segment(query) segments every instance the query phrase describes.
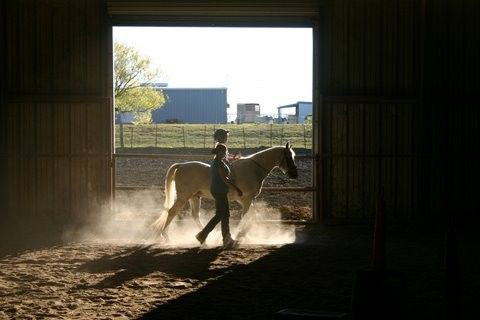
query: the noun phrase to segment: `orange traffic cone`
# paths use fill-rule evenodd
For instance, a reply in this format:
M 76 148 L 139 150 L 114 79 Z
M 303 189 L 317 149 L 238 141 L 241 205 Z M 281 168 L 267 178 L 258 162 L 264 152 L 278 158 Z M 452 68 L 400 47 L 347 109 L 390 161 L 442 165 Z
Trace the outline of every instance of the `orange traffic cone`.
M 382 188 L 377 204 L 374 231 L 374 238 L 370 270 L 359 270 L 353 287 L 352 302 L 352 314 L 351 318 L 354 320 L 397 320 L 404 319 L 404 311 L 406 292 L 406 277 L 402 273 L 386 269 L 385 249 L 386 247 L 386 230 L 385 221 L 386 207 L 384 197 L 384 192 Z

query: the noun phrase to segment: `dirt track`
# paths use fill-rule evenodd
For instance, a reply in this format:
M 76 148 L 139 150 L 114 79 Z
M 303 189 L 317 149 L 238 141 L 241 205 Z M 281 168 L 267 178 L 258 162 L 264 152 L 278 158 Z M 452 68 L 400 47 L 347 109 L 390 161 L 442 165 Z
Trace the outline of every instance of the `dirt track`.
M 259 225 L 258 236 L 232 250 L 222 250 L 218 245 L 220 241 L 218 233 L 207 240 L 207 247 L 199 248 L 193 236 L 196 232 L 190 228 L 182 229 L 189 219 L 177 219 L 171 232 L 179 242 L 163 245 L 158 241 L 145 241 L 144 229 L 152 217 L 147 216 L 147 207 L 156 205 L 143 202 L 145 209 L 127 213 L 120 221 L 98 221 L 99 230 L 76 233 L 62 242 L 45 243 L 43 238 L 31 238 L 29 244 L 24 246 L 14 238 L 15 232 L 0 242 L 0 319 L 239 319 L 271 319 L 276 311 L 286 308 L 350 312 L 353 286 L 357 270 L 369 268 L 373 227 L 369 226 L 345 227 L 296 226 L 267 222 Z M 407 294 L 404 307 L 405 319 L 443 319 L 445 306 L 444 230 L 440 227 L 428 225 L 412 227 L 398 225 L 387 229 L 387 266 L 406 275 Z M 459 293 L 463 310 L 463 319 L 477 319 L 476 308 L 480 284 L 477 259 L 479 242 L 475 229 L 459 235 L 459 252 L 462 287 Z M 121 170 L 145 182 L 164 167 L 155 160 L 148 165 L 140 165 L 134 161 L 125 161 Z M 138 194 L 138 199 L 130 197 L 127 201 L 140 203 L 151 196 Z M 291 200 L 282 196 L 275 200 L 294 207 Z M 258 214 L 266 215 L 268 207 L 260 207 Z
M 0 262 L 0 318 L 11 319 L 113 319 L 271 319 L 274 312 L 286 307 L 349 312 L 352 288 L 357 270 L 368 267 L 368 258 L 371 247 L 371 228 L 362 227 L 317 228 L 306 231 L 297 230 L 297 243 L 270 245 L 245 245 L 233 250 L 222 250 L 215 246 L 200 249 L 194 246 L 162 247 L 134 243 L 122 244 L 105 241 L 95 242 L 83 241 L 8 252 L 2 251 Z M 444 311 L 443 275 L 443 234 L 432 229 L 421 230 L 397 227 L 389 230 L 387 248 L 388 266 L 406 274 L 408 295 L 405 306 L 406 319 L 441 319 Z M 460 238 L 460 259 L 463 283 L 461 299 L 465 319 L 473 319 L 477 291 L 480 281 L 473 258 L 479 243 L 473 232 Z

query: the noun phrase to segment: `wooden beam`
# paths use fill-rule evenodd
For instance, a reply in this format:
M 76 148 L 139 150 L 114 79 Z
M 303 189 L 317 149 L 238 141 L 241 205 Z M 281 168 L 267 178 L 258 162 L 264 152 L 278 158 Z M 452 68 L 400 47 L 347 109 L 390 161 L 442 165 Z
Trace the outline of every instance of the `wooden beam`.
M 149 158 L 162 159 L 185 160 L 211 160 L 213 155 L 207 154 L 209 155 L 201 154 L 157 154 L 135 153 L 116 153 L 112 156 L 115 158 Z M 312 159 L 315 157 L 312 155 L 304 155 L 300 154 L 295 156 L 296 160 L 305 159 Z
M 311 192 L 316 191 L 316 187 L 262 187 L 262 191 L 273 192 Z M 164 190 L 164 186 L 115 186 L 116 191 L 117 190 Z
M 108 102 L 112 100 L 112 98 L 107 96 L 89 95 L 50 95 L 46 94 L 42 95 L 28 94 L 8 94 L 5 99 L 7 103 L 101 103 Z

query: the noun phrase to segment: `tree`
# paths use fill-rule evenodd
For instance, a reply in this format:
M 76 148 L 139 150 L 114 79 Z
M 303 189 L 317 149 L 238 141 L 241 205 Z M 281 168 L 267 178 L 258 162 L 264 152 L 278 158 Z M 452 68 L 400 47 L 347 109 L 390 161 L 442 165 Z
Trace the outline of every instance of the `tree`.
M 131 113 L 134 117 L 134 123 L 151 123 L 151 112 L 156 109 L 162 107 L 166 101 L 165 95 L 160 91 L 148 86 L 148 83 L 154 82 L 160 75 L 160 70 L 152 68 L 150 60 L 147 57 L 141 56 L 137 49 L 118 42 L 114 44 L 114 73 L 115 113 Z M 120 139 L 121 147 L 124 147 L 123 138 L 123 126 L 121 122 L 120 127 Z

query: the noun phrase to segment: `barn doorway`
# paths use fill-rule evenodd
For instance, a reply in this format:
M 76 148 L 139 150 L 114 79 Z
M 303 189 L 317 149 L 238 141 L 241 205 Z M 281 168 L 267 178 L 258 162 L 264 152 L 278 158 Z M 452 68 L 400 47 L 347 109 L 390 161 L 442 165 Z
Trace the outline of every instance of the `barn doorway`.
M 211 158 L 209 152 L 214 143 L 213 132 L 220 127 L 230 131 L 228 145 L 231 153 L 247 155 L 278 145 L 292 144 L 295 151 L 299 178 L 292 180 L 275 168 L 266 179 L 261 195 L 254 202 L 257 219 L 301 222 L 315 221 L 316 191 L 314 173 L 315 120 L 317 116 L 315 109 L 313 62 L 314 48 L 313 27 L 290 28 L 278 27 L 138 27 L 119 26 L 112 29 L 114 63 L 115 111 L 114 128 L 115 162 L 114 187 L 117 210 L 133 209 L 139 214 L 150 214 L 162 207 L 165 172 L 172 163 L 192 160 L 209 162 Z M 132 101 L 151 96 L 154 105 L 136 105 Z M 213 201 L 205 200 L 202 204 L 202 211 L 213 211 Z M 134 80 L 136 66 L 144 67 L 145 74 Z M 134 94 L 130 97 L 121 95 L 130 84 Z M 233 204 L 232 215 L 234 219 L 239 215 L 240 207 Z M 183 214 L 189 217 L 187 204 Z M 121 65 L 117 62 L 129 56 Z

